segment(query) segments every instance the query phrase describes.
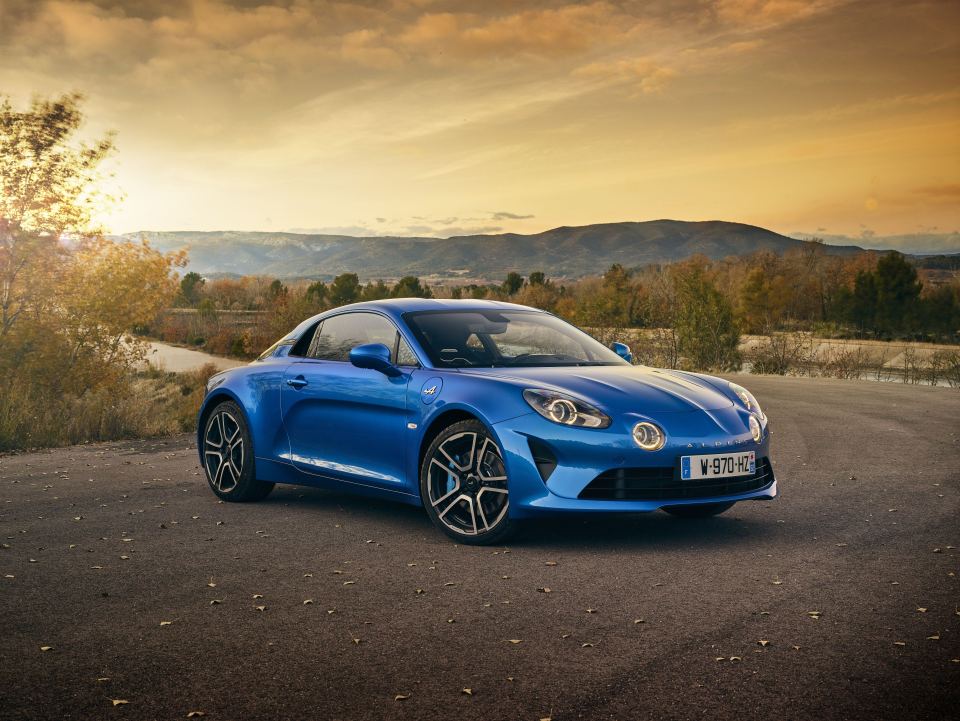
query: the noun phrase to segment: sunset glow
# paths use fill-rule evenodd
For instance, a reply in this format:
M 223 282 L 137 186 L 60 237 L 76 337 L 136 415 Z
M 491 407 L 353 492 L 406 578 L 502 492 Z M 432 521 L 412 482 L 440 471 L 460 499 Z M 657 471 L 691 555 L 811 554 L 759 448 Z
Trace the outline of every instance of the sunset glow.
M 956 2 L 748 0 L 668 2 L 455 2 L 415 0 L 384 2 L 149 0 L 0 0 L 0 90 L 22 105 L 35 93 L 50 95 L 79 89 L 88 96 L 89 135 L 117 130 L 116 182 L 127 197 L 107 220 L 113 231 L 237 229 L 446 236 L 474 232 L 533 232 L 560 225 L 661 218 L 736 220 L 784 232 L 860 235 L 956 231 L 960 225 L 960 6 Z

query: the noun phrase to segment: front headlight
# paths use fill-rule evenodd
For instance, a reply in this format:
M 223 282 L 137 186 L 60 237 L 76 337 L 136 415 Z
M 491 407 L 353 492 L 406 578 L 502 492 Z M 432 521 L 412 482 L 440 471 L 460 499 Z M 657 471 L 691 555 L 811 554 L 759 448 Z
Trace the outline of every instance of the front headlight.
M 730 381 L 729 388 L 734 392 L 744 405 L 748 411 L 755 412 L 761 419 L 766 418 L 753 394 L 743 387 Z
M 607 428 L 611 422 L 610 418 L 593 406 L 577 398 L 556 391 L 537 389 L 528 389 L 523 391 L 523 396 L 526 401 L 537 413 L 551 421 L 563 425 L 591 428 Z

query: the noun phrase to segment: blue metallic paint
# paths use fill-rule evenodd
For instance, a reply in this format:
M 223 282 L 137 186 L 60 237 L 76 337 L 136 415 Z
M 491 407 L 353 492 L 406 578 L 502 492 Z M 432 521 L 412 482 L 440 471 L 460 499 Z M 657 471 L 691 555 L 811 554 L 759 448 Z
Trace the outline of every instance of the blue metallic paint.
M 749 413 L 724 380 L 704 375 L 626 365 L 582 368 L 431 368 L 426 355 L 402 318 L 410 311 L 446 309 L 530 309 L 501 302 L 400 299 L 350 305 L 306 320 L 284 338 L 271 356 L 218 375 L 200 410 L 197 439 L 206 413 L 224 397 L 235 401 L 246 413 L 254 448 L 258 479 L 348 489 L 419 505 L 419 465 L 422 453 L 435 431 L 468 414 L 482 421 L 502 448 L 510 482 L 510 514 L 512 518 L 559 512 L 632 512 L 657 510 L 660 506 L 775 498 L 777 483 L 756 492 L 694 500 L 638 501 L 577 499 L 577 494 L 600 473 L 619 467 L 674 466 L 679 456 L 733 450 L 755 450 L 758 459 L 769 455 L 769 435 L 764 418 L 762 442 L 753 441 L 748 424 Z M 337 313 L 363 310 L 390 318 L 423 364 L 418 368 L 402 368 L 396 377 L 348 363 L 290 357 L 293 343 L 318 321 Z M 580 397 L 612 417 L 611 425 L 604 429 L 576 428 L 553 423 L 534 412 L 521 396 L 526 387 L 559 390 Z M 659 452 L 645 452 L 634 444 L 630 429 L 641 420 L 654 421 L 666 431 L 667 443 Z M 558 465 L 545 483 L 534 464 L 529 442 L 531 438 L 551 448 Z M 291 387 L 285 381 L 303 378 L 307 385 Z

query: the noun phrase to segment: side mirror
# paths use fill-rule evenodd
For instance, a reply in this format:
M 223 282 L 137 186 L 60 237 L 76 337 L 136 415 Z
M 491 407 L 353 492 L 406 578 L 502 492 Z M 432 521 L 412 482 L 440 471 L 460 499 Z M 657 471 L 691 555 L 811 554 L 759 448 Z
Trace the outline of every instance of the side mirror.
M 633 355 L 628 344 L 617 342 L 613 342 L 610 347 L 616 354 L 628 362 L 632 362 Z
M 399 376 L 401 371 L 391 363 L 391 352 L 387 346 L 381 343 L 360 344 L 351 350 L 349 356 L 350 362 L 356 367 L 376 370 L 388 376 Z

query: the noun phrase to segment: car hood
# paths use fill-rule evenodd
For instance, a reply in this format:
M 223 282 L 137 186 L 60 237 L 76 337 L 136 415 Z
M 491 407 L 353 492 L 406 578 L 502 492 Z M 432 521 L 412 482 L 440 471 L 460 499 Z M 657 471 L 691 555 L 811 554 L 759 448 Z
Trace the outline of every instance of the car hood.
M 556 390 L 577 396 L 609 412 L 634 412 L 646 414 L 715 410 L 732 406 L 732 400 L 706 377 L 695 374 L 637 366 L 617 366 L 500 368 L 480 368 L 460 369 L 461 373 L 498 379 L 528 388 L 543 388 Z

